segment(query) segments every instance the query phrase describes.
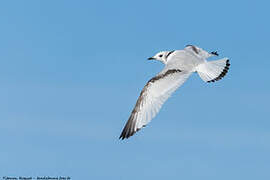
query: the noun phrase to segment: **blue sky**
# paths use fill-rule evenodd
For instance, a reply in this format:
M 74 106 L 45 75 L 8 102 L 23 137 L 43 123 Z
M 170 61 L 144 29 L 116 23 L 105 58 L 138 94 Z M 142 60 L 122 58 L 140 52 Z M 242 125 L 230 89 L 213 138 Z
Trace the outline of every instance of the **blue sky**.
M 0 3 L 0 85 L 0 139 L 1 143 L 0 160 L 0 176 L 69 176 L 73 179 L 157 179 L 218 180 L 237 179 L 269 179 L 270 155 L 270 129 L 269 106 L 270 98 L 269 67 L 270 17 L 268 1 L 156 1 L 40 1 L 4 1 Z M 221 57 L 229 57 L 231 61 L 231 68 L 227 76 L 221 81 L 211 84 L 206 84 L 195 74 L 167 101 L 158 115 L 149 125 L 133 137 L 123 142 L 117 139 L 145 83 L 162 69 L 163 65 L 158 62 L 147 62 L 147 58 L 162 50 L 182 49 L 187 44 L 197 45 L 209 51 L 217 50 Z

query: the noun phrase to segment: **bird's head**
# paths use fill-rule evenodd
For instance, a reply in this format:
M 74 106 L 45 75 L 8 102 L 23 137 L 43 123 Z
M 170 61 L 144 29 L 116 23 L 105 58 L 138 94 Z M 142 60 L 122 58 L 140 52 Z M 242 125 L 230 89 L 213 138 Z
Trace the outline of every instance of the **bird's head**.
M 169 52 L 170 51 L 162 51 L 158 53 L 152 57 L 148 58 L 148 60 L 156 60 L 160 61 L 165 64 L 166 64 L 167 60 L 167 56 Z

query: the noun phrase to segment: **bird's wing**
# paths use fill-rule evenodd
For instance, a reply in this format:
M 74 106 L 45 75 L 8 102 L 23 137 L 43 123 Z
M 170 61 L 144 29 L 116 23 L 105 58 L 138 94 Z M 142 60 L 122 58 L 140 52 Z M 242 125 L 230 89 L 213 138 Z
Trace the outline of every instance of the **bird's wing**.
M 210 53 L 204 50 L 203 49 L 193 45 L 188 45 L 183 49 L 185 50 L 192 53 L 201 58 L 206 59 L 213 56 L 218 56 L 218 55 L 217 51 L 214 51 Z
M 151 121 L 159 111 L 164 102 L 169 98 L 171 94 L 187 80 L 191 73 L 189 72 L 182 71 L 178 69 L 168 69 L 165 73 L 159 74 L 148 81 L 148 82 L 142 90 L 134 108 L 121 134 L 119 138 L 125 139 L 131 136 Z

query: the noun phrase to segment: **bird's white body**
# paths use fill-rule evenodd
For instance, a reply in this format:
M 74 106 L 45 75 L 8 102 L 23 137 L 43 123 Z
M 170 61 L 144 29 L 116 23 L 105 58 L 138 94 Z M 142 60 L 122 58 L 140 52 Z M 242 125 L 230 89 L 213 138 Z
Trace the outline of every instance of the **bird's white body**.
M 206 59 L 212 56 L 218 56 L 217 52 L 209 53 L 198 47 L 189 45 L 182 50 L 168 51 L 163 51 L 148 59 L 150 60 L 153 59 L 160 61 L 166 65 L 163 70 L 150 80 L 148 82 L 143 89 L 138 100 L 124 129 L 121 134 L 120 138 L 124 139 L 129 137 L 139 130 L 151 121 L 155 116 L 158 112 L 163 104 L 171 95 L 174 91 L 184 83 L 193 72 L 197 72 L 204 82 L 214 82 L 220 79 L 225 76 L 230 66 L 229 61 L 226 57 L 222 59 L 214 61 L 207 61 Z
M 165 65 L 165 68 L 161 71 L 163 72 L 169 69 L 173 69 L 172 68 L 176 69 L 180 69 L 184 71 L 195 72 L 196 70 L 195 71 L 196 66 L 197 66 L 205 61 L 205 59 L 196 57 L 195 55 L 185 50 L 176 50 L 169 56 Z M 188 62 L 187 60 L 188 58 Z
M 187 46 L 185 49 L 181 50 L 176 50 L 171 53 L 168 57 L 166 61 L 162 61 L 165 65 L 164 69 L 161 72 L 161 73 L 169 69 L 175 68 L 176 69 L 180 69 L 184 71 L 195 72 L 197 71 L 196 67 L 201 64 L 206 62 L 206 59 L 215 55 L 212 54 L 205 51 L 200 48 L 193 46 L 189 45 L 191 46 Z M 163 53 L 169 53 L 169 51 L 163 51 Z M 195 53 L 194 48 L 196 48 L 196 52 Z

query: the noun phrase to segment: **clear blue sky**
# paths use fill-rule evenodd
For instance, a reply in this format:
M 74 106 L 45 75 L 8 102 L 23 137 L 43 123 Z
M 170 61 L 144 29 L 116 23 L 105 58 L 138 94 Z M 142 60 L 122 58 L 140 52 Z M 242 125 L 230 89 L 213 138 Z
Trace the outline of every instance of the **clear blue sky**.
M 123 180 L 154 179 L 158 180 L 173 179 L 196 180 L 200 179 L 215 180 L 241 179 L 250 180 L 258 179 L 265 180 L 270 179 L 270 124 L 269 111 L 270 93 L 269 66 L 270 38 L 269 9 L 270 3 L 266 1 L 236 1 L 232 0 L 220 1 L 71 1 L 64 0 L 49 1 L 1 1 L 0 6 L 0 139 L 1 143 L 0 158 L 0 176 L 69 176 L 75 179 Z M 133 137 L 124 141 L 117 140 L 144 84 L 164 67 L 160 62 L 147 62 L 147 58 L 162 50 L 182 49 L 187 44 L 197 45 L 209 51 L 217 50 L 221 57 L 229 57 L 231 61 L 231 68 L 227 76 L 221 81 L 211 84 L 206 84 L 195 74 L 167 101 L 158 115 L 149 125 Z

